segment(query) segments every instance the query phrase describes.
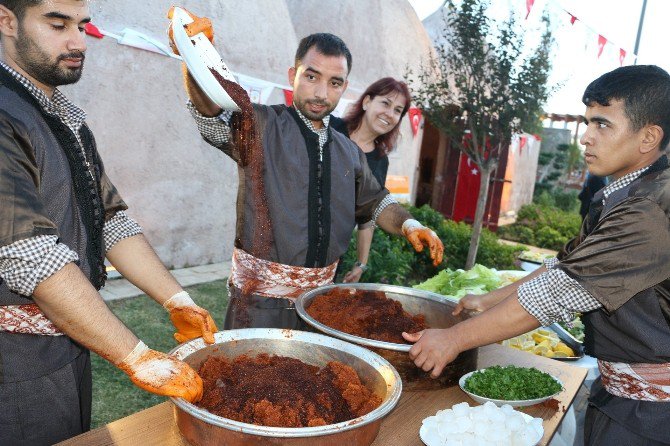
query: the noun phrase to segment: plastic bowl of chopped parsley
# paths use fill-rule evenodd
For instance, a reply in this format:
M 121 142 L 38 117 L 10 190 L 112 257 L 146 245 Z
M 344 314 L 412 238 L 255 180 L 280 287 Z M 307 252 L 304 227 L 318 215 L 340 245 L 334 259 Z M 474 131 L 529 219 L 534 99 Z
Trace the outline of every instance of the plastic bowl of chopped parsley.
M 464 392 L 477 402 L 483 404 L 488 401 L 500 406 L 507 404 L 513 407 L 529 406 L 541 403 L 555 396 L 563 390 L 562 382 L 555 377 L 538 369 L 512 366 L 494 366 L 474 371 L 463 375 L 459 381 L 459 385 Z

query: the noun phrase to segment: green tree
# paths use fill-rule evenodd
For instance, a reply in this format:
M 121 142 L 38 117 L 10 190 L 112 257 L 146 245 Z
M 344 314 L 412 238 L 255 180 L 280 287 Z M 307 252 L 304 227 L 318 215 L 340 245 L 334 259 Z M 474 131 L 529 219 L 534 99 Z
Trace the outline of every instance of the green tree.
M 450 138 L 451 142 L 469 157 L 477 166 L 480 173 L 480 187 L 466 267 L 471 268 L 475 263 L 492 172 L 496 169 L 500 155 L 509 144 L 514 133 L 524 130 L 535 134 L 541 126 L 540 117 L 543 105 L 552 89 L 547 84 L 550 68 L 550 49 L 553 42 L 547 17 L 543 19 L 545 28 L 539 43 L 533 51 L 524 51 L 524 32 L 519 29 L 513 17 L 503 23 L 497 24 L 485 14 L 490 2 L 483 0 L 462 0 L 457 7 L 453 0 L 447 0 L 445 10 L 445 25 L 442 33 L 443 43 L 436 45 L 436 55 L 423 65 L 416 76 L 410 70 L 408 77 L 415 98 L 427 119 Z
M 579 145 L 575 143 L 572 143 L 568 145 L 566 165 L 566 175 L 569 177 L 574 171 L 581 170 L 583 166 L 583 154 L 581 150 Z

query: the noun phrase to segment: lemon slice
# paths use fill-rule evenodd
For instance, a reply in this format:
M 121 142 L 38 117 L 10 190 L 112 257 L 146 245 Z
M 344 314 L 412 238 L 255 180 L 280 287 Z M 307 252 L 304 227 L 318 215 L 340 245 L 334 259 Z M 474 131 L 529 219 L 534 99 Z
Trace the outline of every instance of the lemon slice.
M 533 349 L 533 353 L 534 353 L 537 355 L 545 356 L 550 350 L 551 349 L 546 346 L 538 345 Z
M 554 351 L 559 352 L 565 353 L 567 357 L 568 356 L 575 356 L 575 352 L 568 346 L 562 342 L 560 342 L 555 346 Z

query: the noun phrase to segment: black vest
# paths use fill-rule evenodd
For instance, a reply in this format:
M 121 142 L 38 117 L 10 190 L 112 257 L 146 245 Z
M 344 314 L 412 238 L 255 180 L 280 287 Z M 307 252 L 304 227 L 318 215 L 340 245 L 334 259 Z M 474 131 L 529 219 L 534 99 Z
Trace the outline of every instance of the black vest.
M 59 242 L 65 244 L 79 255 L 78 266 L 98 290 L 104 283 L 104 244 L 102 233 L 105 216 L 101 199 L 100 178 L 102 169 L 91 132 L 85 125 L 81 128 L 80 136 L 92 165 L 93 177 L 87 170 L 81 150 L 72 131 L 58 119 L 44 113 L 36 99 L 4 69 L 0 69 L 0 108 L 3 112 L 3 119 L 10 119 L 13 127 L 27 130 L 27 140 L 20 141 L 24 145 L 29 145 L 32 152 L 25 155 L 36 171 L 35 183 L 40 203 L 30 208 L 39 208 L 55 228 L 37 228 L 27 237 L 43 234 L 53 234 L 59 236 Z M 14 382 L 43 376 L 62 367 L 82 353 L 83 349 L 66 336 L 43 336 L 0 332 L 0 382 Z M 12 305 L 34 303 L 30 297 L 20 295 L 10 290 L 5 283 L 0 283 L 0 305 Z
M 660 309 L 667 305 L 670 288 L 670 280 L 665 281 L 641 291 L 615 311 L 610 314 L 603 309 L 587 313 L 582 316 L 585 327 L 585 347 L 586 353 L 596 358 L 612 362 L 639 363 L 657 363 L 670 362 L 670 322 L 666 313 Z M 641 186 L 650 181 L 663 180 L 663 176 L 670 176 L 666 157 L 662 157 L 636 180 L 622 189 L 616 191 L 609 196 L 604 207 L 598 202 L 603 197 L 600 193 L 596 195 L 584 228 L 587 236 L 601 217 L 607 214 L 630 196 L 634 195 Z M 664 209 L 669 204 L 660 199 L 659 205 Z M 662 198 L 665 194 L 657 194 Z

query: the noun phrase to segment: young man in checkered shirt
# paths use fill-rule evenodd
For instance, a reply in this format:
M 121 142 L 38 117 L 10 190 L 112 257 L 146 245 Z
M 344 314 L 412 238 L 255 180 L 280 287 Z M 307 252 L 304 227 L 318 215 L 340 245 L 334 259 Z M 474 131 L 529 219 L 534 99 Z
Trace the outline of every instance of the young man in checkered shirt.
M 211 344 L 216 327 L 208 313 L 193 302 L 168 272 L 141 233 L 141 228 L 124 213 L 127 207 L 106 175 L 91 133 L 85 123 L 85 113 L 69 101 L 56 87 L 77 82 L 81 75 L 85 56 L 84 26 L 90 19 L 86 0 L 0 0 L 0 203 L 0 408 L 0 445 L 51 445 L 89 429 L 91 413 L 91 370 L 89 348 L 127 373 L 135 385 L 154 393 L 197 400 L 202 393 L 202 381 L 188 365 L 160 352 L 150 350 L 110 312 L 97 291 L 105 281 L 104 256 L 129 280 L 165 307 L 177 329 L 175 336 L 179 342 L 202 335 Z
M 467 309 L 486 311 L 449 329 L 430 330 L 404 337 L 414 345 L 409 352 L 416 365 L 435 376 L 462 351 L 510 338 L 555 321 L 572 321 L 575 312 L 583 313 L 586 352 L 598 359 L 602 378 L 593 383 L 585 425 L 585 445 L 661 445 L 670 442 L 670 170 L 665 152 L 670 138 L 670 74 L 655 66 L 627 66 L 607 73 L 588 85 L 583 97 L 588 126 L 580 141 L 585 147 L 585 160 L 591 174 L 611 177 L 611 183 L 595 195 L 578 237 L 569 242 L 559 256 L 519 282 L 483 296 L 470 296 L 463 299 L 455 312 Z

